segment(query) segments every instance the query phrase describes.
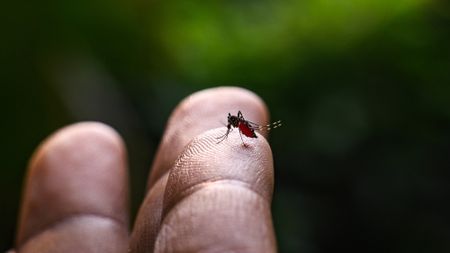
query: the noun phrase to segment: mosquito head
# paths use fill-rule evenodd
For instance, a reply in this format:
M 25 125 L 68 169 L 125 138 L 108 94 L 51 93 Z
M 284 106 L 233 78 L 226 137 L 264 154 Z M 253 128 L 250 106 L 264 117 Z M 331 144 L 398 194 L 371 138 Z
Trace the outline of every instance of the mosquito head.
M 237 116 L 231 115 L 229 112 L 228 117 L 228 124 L 234 127 L 238 127 L 239 122 L 239 118 Z

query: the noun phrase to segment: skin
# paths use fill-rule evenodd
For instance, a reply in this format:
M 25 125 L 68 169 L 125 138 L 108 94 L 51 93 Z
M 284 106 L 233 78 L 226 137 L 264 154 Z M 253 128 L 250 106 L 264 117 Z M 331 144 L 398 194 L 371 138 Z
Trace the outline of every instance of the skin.
M 216 138 L 225 132 L 224 119 L 228 112 L 235 114 L 240 109 L 247 118 L 255 122 L 268 123 L 268 112 L 261 99 L 249 91 L 240 88 L 222 87 L 197 92 L 183 100 L 172 113 L 153 163 L 148 180 L 147 193 L 138 213 L 131 232 L 129 228 L 128 198 L 129 190 L 125 144 L 113 129 L 100 123 L 88 122 L 75 124 L 64 128 L 53 134 L 38 147 L 29 165 L 23 196 L 15 250 L 10 252 L 219 252 L 276 252 L 276 244 L 271 217 L 270 206 L 273 190 L 273 164 L 271 150 L 265 138 L 258 134 L 258 138 L 244 138 L 244 146 L 236 129 L 222 142 L 218 144 Z

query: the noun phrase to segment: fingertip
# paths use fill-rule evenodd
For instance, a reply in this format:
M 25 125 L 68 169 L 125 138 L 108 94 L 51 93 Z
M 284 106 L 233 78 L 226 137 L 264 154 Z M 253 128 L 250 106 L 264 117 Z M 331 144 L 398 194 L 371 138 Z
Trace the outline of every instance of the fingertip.
M 192 94 L 180 102 L 171 115 L 168 121 L 167 126 L 153 164 L 148 184 L 150 187 L 165 173 L 173 166 L 173 163 L 188 143 L 196 136 L 210 129 L 226 125 L 228 112 L 234 114 L 241 110 L 247 119 L 263 124 L 267 124 L 269 118 L 269 114 L 266 105 L 260 97 L 251 91 L 238 87 L 217 87 L 199 91 Z
M 164 201 L 164 213 L 168 211 L 183 198 L 200 188 L 217 181 L 226 181 L 233 184 L 239 184 L 250 189 L 262 197 L 269 203 L 271 202 L 274 184 L 274 179 L 273 162 L 271 148 L 267 141 L 263 136 L 259 135 L 259 138 L 245 138 L 243 141 L 237 133 L 229 135 L 224 141 L 217 143 L 217 137 L 223 135 L 224 128 L 217 128 L 206 132 L 195 138 L 184 150 L 175 163 L 174 167 L 171 169 L 167 183 Z
M 64 127 L 47 138 L 37 149 L 30 161 L 24 190 L 16 244 L 20 247 L 34 236 L 60 223 L 64 223 L 66 219 L 76 216 L 91 215 L 107 218 L 118 224 L 126 230 L 128 226 L 128 177 L 125 146 L 119 134 L 109 126 L 95 122 L 83 122 Z
M 74 145 L 76 141 L 81 144 L 84 141 L 94 139 L 99 142 L 102 142 L 123 153 L 125 150 L 123 141 L 119 134 L 111 127 L 100 122 L 89 121 L 87 122 L 82 122 L 71 124 L 60 129 L 48 137 L 41 143 L 33 154 L 30 160 L 30 169 L 34 168 L 33 164 L 35 164 L 43 155 L 47 154 L 47 151 L 54 149 L 59 149 L 69 144 Z

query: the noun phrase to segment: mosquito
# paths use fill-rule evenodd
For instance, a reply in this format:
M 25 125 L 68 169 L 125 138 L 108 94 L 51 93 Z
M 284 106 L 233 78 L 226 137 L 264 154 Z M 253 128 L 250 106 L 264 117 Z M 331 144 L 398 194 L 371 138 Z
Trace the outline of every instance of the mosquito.
M 281 120 L 272 123 L 267 125 L 261 125 L 252 122 L 245 119 L 240 111 L 238 111 L 237 116 L 228 113 L 228 119 L 227 130 L 225 134 L 216 138 L 220 140 L 216 143 L 218 144 L 227 138 L 229 134 L 234 128 L 238 128 L 241 139 L 245 146 L 242 136 L 242 134 L 250 138 L 258 138 L 254 130 L 260 131 L 265 130 L 269 131 L 276 128 L 281 126 Z

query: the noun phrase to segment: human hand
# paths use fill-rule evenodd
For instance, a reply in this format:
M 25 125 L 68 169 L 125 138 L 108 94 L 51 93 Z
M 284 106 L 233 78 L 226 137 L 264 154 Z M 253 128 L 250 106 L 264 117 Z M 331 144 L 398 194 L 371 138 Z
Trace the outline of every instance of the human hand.
M 133 231 L 129 233 L 128 194 L 128 178 L 125 147 L 119 135 L 109 127 L 99 123 L 79 123 L 66 127 L 50 136 L 36 151 L 29 165 L 23 197 L 16 243 L 17 252 L 141 252 L 276 252 L 276 246 L 270 210 L 273 187 L 273 164 L 271 150 L 265 138 L 244 138 L 247 145 L 243 145 L 238 133 L 231 133 L 226 140 L 217 145 L 217 137 L 223 135 L 225 130 L 222 124 L 228 112 L 235 113 L 240 109 L 248 119 L 263 123 L 268 123 L 268 112 L 263 102 L 251 92 L 238 88 L 214 88 L 195 93 L 182 101 L 172 113 L 152 166 L 148 181 L 148 189 L 135 221 Z

